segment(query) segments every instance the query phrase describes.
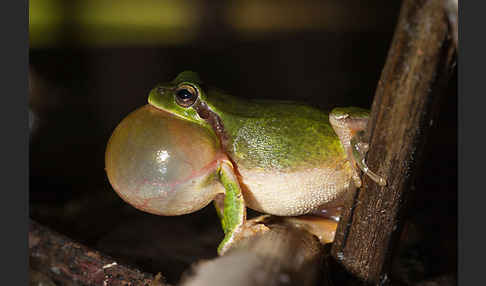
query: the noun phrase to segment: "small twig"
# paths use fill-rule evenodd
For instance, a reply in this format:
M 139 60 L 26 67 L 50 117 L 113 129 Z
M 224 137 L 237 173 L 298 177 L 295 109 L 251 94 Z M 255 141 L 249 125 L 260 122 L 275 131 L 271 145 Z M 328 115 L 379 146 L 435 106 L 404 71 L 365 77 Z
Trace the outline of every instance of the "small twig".
M 55 282 L 61 285 L 98 285 L 102 286 L 111 285 L 150 285 L 154 279 L 152 274 L 145 273 L 131 267 L 118 263 L 113 259 L 87 247 L 75 242 L 64 236 L 50 230 L 31 220 L 29 234 L 30 264 L 31 268 L 47 276 Z M 162 286 L 168 284 L 156 284 Z
M 377 89 L 373 104 L 369 126 L 371 136 L 368 163 L 372 169 L 386 178 L 388 185 L 382 188 L 364 176 L 363 186 L 357 193 L 355 201 L 348 204 L 345 209 L 338 228 L 332 250 L 332 255 L 339 269 L 343 270 L 365 284 L 380 285 L 387 284 L 390 280 L 389 272 L 394 248 L 400 232 L 404 206 L 412 188 L 413 176 L 418 166 L 422 148 L 441 94 L 454 66 L 454 46 L 450 42 L 448 26 L 443 0 L 405 0 L 403 4 L 390 50 Z

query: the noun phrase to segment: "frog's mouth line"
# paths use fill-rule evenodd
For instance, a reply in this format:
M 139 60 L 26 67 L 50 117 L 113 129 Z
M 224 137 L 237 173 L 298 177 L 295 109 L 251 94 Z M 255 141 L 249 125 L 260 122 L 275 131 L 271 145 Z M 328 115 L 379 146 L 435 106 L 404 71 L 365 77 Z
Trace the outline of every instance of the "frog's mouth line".
M 167 111 L 163 109 L 157 107 L 149 103 L 147 104 L 145 105 L 147 105 L 151 108 L 161 112 L 168 116 L 176 118 L 182 118 L 182 117 L 175 114 Z

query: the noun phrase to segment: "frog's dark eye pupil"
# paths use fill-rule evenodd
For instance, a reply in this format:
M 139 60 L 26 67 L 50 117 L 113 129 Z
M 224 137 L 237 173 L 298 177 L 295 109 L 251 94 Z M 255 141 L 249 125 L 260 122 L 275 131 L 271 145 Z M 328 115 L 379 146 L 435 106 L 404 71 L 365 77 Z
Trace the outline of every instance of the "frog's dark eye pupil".
M 178 90 L 176 94 L 179 99 L 184 100 L 191 99 L 189 98 L 193 97 L 193 95 L 189 90 L 185 89 L 182 89 Z
M 192 106 L 195 102 L 197 98 L 197 91 L 193 86 L 189 85 L 183 85 L 179 87 L 178 87 L 175 92 L 175 97 L 177 104 L 185 108 Z

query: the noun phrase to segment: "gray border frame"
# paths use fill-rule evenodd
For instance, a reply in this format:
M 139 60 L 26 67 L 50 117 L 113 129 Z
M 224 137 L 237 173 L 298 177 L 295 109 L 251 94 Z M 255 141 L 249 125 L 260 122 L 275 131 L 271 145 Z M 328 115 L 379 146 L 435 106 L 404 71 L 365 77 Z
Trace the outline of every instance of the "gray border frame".
M 484 127 L 480 116 L 484 114 L 485 98 L 482 92 L 484 88 L 484 71 L 486 64 L 484 60 L 484 53 L 486 47 L 483 35 L 485 30 L 482 24 L 484 20 L 484 1 L 459 1 L 459 19 L 458 78 L 458 220 L 458 285 L 481 285 L 481 276 L 484 272 L 484 250 L 486 238 L 483 227 L 484 223 L 481 212 L 484 208 L 485 200 L 484 183 L 480 182 L 484 176 L 484 141 L 482 140 Z M 469 36 L 470 41 L 464 41 L 464 34 Z M 466 14 L 462 12 L 466 3 Z
M 28 173 L 29 135 L 27 106 L 28 98 L 28 20 L 28 1 L 9 1 L 2 5 L 2 34 L 2 56 L 0 60 L 2 72 L 2 108 L 1 112 L 2 150 L 1 155 L 2 161 L 0 165 L 2 170 L 2 205 L 1 209 L 2 241 L 2 285 L 28 285 L 29 281 L 28 268 Z

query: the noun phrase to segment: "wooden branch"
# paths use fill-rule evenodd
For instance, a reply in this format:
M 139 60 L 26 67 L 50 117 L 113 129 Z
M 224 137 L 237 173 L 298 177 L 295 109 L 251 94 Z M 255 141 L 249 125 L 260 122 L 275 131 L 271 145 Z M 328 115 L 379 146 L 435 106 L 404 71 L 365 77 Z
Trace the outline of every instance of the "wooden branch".
M 322 261 L 323 247 L 316 237 L 306 231 L 295 228 L 291 223 L 287 224 L 284 219 L 273 217 L 268 217 L 264 223 L 271 229 L 263 234 L 243 239 L 235 249 L 231 249 L 227 254 L 210 261 L 202 262 L 195 266 L 192 274 L 184 278 L 182 285 L 189 286 L 213 285 L 217 286 L 224 285 L 240 286 L 247 285 L 314 285 L 319 280 L 326 280 L 324 276 L 319 277 L 319 269 Z
M 412 188 L 412 180 L 421 156 L 421 152 L 434 112 L 438 105 L 438 98 L 447 82 L 454 66 L 455 45 L 451 45 L 443 0 L 405 0 L 402 5 L 398 23 L 384 69 L 378 85 L 372 109 L 368 133 L 371 134 L 370 149 L 367 161 L 371 169 L 386 178 L 388 185 L 382 188 L 363 176 L 363 187 L 357 191 L 355 200 L 346 206 L 338 228 L 331 253 L 337 270 L 345 271 L 363 284 L 383 285 L 390 281 L 389 273 L 394 246 L 399 236 L 403 212 L 403 207 Z
M 144 273 L 136 269 L 125 265 L 119 264 L 115 260 L 87 247 L 75 242 L 64 236 L 50 230 L 33 221 L 30 222 L 29 238 L 30 266 L 34 273 L 41 273 L 49 278 L 57 284 L 64 285 L 98 285 L 102 286 L 109 285 L 161 285 L 159 286 L 168 285 L 157 280 L 153 282 L 154 278 L 152 274 Z

